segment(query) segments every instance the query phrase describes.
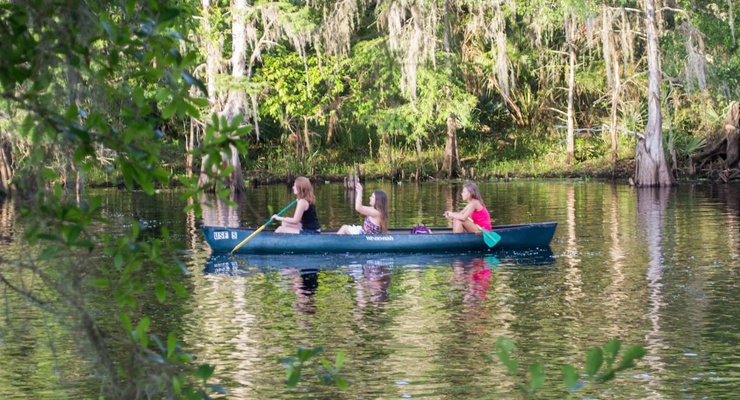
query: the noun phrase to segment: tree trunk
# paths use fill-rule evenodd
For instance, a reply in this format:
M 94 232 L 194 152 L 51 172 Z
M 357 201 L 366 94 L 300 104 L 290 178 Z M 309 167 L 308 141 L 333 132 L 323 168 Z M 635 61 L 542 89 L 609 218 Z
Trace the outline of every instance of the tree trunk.
M 447 119 L 447 131 L 446 142 L 442 170 L 443 174 L 448 178 L 458 177 L 460 165 L 456 131 L 457 133 L 456 118 L 451 112 Z M 451 52 L 450 27 L 450 22 L 449 18 L 450 10 L 450 0 L 445 0 L 444 11 L 444 34 L 443 43 L 446 55 L 446 63 L 451 75 L 452 73 L 452 64 L 450 56 Z M 450 87 L 447 82 L 445 85 L 445 94 L 448 104 L 451 100 Z
M 734 17 L 733 4 L 732 0 L 727 0 L 728 6 L 729 26 L 731 34 L 733 46 L 736 46 L 737 44 L 735 33 L 734 21 Z
M 740 160 L 740 103 L 733 101 L 730 106 L 725 122 L 726 140 L 726 158 L 725 165 L 727 169 L 734 167 L 736 163 Z
M 567 118 L 566 153 L 566 161 L 568 165 L 573 165 L 575 159 L 574 150 L 574 101 L 575 79 L 575 73 L 576 55 L 574 43 L 573 44 L 575 27 L 574 14 L 568 9 L 564 19 L 565 23 L 566 39 L 568 48 L 569 60 L 568 93 Z
M 188 178 L 192 177 L 194 171 L 193 158 L 192 153 L 195 147 L 194 144 L 197 122 L 194 118 L 190 118 L 190 123 L 189 136 L 186 136 L 186 175 Z
M 659 57 L 658 41 L 655 18 L 655 0 L 646 0 L 645 5 L 646 14 L 645 19 L 647 42 L 648 72 L 648 120 L 644 138 L 639 139 L 637 144 L 635 168 L 635 185 L 643 187 L 674 186 L 674 180 L 667 163 L 662 141 L 662 126 L 660 84 L 661 80 L 661 69 Z
M 205 42 L 206 56 L 206 74 L 205 74 L 208 99 L 211 109 L 211 113 L 218 112 L 216 79 L 218 74 L 218 67 L 220 62 L 221 56 L 220 48 L 213 39 L 213 30 L 210 21 L 210 16 L 211 0 L 202 0 L 202 8 L 203 14 L 202 23 L 203 35 L 201 36 Z
M 442 172 L 448 178 L 454 178 L 459 176 L 460 163 L 459 162 L 459 156 L 457 144 L 457 139 L 456 130 L 457 132 L 456 122 L 454 114 L 450 114 L 447 120 L 447 133 L 446 142 Z
M 10 144 L 6 142 L 4 138 L 0 138 L 0 197 L 10 194 L 10 183 L 13 177 L 12 162 L 12 156 Z
M 312 153 L 312 149 L 310 141 L 310 133 L 308 127 L 308 117 L 304 116 L 303 119 L 303 130 L 304 142 L 306 151 L 306 155 L 307 153 L 309 158 Z
M 326 141 L 325 142 L 327 145 L 333 142 L 334 134 L 338 127 L 339 121 L 338 114 L 337 110 L 330 110 L 328 118 L 328 124 Z
M 247 4 L 246 0 L 234 0 L 232 7 L 232 58 L 231 63 L 232 71 L 232 78 L 237 81 L 245 77 L 246 53 L 246 20 Z M 230 146 L 229 152 L 221 155 L 223 159 L 228 161 L 228 166 L 232 166 L 233 170 L 228 178 L 228 185 L 233 193 L 244 193 L 246 189 L 242 173 L 238 151 L 234 146 Z M 224 109 L 220 114 L 230 122 L 239 114 L 244 114 L 246 110 L 246 96 L 243 90 L 231 89 L 228 93 L 228 98 Z M 209 47 L 207 65 L 210 74 L 217 71 L 215 64 L 220 58 L 219 52 L 213 50 L 214 44 L 210 39 L 207 45 Z M 208 85 L 214 88 L 209 87 L 209 100 L 212 112 L 217 112 L 215 77 L 209 77 Z M 209 12 L 208 8 L 210 5 L 209 0 L 202 0 L 205 18 L 204 29 L 211 29 L 208 20 Z M 205 186 L 210 179 L 201 168 L 200 185 Z M 203 165 L 207 164 L 204 159 Z M 214 93 L 210 93 L 212 89 Z

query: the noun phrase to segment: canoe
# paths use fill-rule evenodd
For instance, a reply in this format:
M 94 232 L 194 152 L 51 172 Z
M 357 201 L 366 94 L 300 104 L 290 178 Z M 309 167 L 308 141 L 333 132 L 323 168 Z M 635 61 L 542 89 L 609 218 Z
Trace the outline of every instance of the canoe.
M 325 231 L 318 235 L 302 235 L 275 233 L 274 230 L 263 230 L 238 249 L 236 253 L 249 254 L 310 254 L 333 253 L 453 253 L 524 248 L 548 248 L 558 222 L 543 222 L 538 223 L 493 226 L 492 230 L 499 234 L 501 239 L 493 250 L 487 246 L 482 235 L 473 233 L 454 234 L 448 227 L 432 227 L 433 234 L 411 234 L 411 228 L 392 228 L 387 234 L 367 235 L 337 235 L 335 230 Z M 214 253 L 228 253 L 251 234 L 255 232 L 256 228 L 239 228 L 208 226 L 201 226 L 206 240 Z

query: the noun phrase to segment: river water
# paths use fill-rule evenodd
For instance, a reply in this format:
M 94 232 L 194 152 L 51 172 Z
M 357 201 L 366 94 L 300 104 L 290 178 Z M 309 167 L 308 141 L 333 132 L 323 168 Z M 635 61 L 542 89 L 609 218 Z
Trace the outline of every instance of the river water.
M 486 254 L 421 255 L 381 255 L 213 257 L 198 228 L 202 224 L 257 227 L 294 199 L 288 187 L 280 185 L 252 188 L 235 209 L 221 205 L 205 211 L 202 219 L 182 210 L 186 205 L 176 190 L 152 196 L 107 189 L 89 192 L 104 197 L 104 216 L 125 226 L 132 217 L 149 227 L 144 234 L 158 236 L 158 227 L 165 226 L 184 251 L 177 252 L 191 274 L 182 281 L 192 294 L 174 305 L 146 304 L 155 331 L 175 330 L 198 360 L 216 365 L 215 379 L 237 399 L 316 398 L 516 398 L 527 367 L 540 362 L 548 376 L 540 397 L 688 399 L 733 398 L 740 389 L 740 185 L 688 185 L 666 190 L 638 190 L 627 186 L 575 181 L 482 182 L 479 188 L 496 223 L 559 222 L 550 249 Z M 3 287 L 0 293 L 0 399 L 96 397 L 97 385 L 75 350 L 74 331 Z M 372 189 L 387 190 L 390 200 L 390 226 L 446 226 L 443 211 L 460 207 L 461 184 L 366 182 L 365 203 Z M 563 389 L 560 371 L 565 363 L 583 369 L 588 349 L 605 344 L 615 337 L 624 345 L 642 344 L 648 354 L 607 385 L 589 382 L 572 394 Z M 347 357 L 341 374 L 350 383 L 346 392 L 320 383 L 318 365 L 308 366 L 297 388 L 286 388 L 284 369 L 277 358 L 294 355 L 297 348 L 323 346 L 325 357 L 332 362 L 340 350 Z M 318 184 L 316 190 L 318 212 L 324 228 L 362 222 L 341 184 Z M 27 251 L 18 239 L 24 228 L 16 221 L 17 208 L 8 201 L 0 204 L 0 266 L 6 276 L 15 277 L 15 264 Z M 493 353 L 499 336 L 514 340 L 521 373 L 512 378 Z

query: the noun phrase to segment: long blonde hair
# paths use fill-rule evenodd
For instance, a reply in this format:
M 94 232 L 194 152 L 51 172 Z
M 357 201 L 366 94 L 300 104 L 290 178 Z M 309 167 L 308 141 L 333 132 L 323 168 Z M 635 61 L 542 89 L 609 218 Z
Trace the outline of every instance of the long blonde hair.
M 313 188 L 308 178 L 301 176 L 297 177 L 294 183 L 297 189 L 297 198 L 306 200 L 312 206 L 315 202 L 315 197 L 313 192 Z

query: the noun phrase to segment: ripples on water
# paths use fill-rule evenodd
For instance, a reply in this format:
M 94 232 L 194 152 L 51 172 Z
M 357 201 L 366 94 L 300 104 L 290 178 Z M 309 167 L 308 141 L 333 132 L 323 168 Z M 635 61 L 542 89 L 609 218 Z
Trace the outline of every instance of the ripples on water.
M 183 256 L 191 273 L 192 296 L 184 302 L 158 310 L 162 325 L 182 327 L 187 347 L 203 361 L 218 365 L 215 376 L 231 391 L 231 398 L 519 398 L 515 382 L 496 359 L 492 363 L 481 355 L 493 353 L 498 336 L 513 338 L 518 348 L 515 354 L 523 367 L 539 361 L 545 365 L 548 380 L 542 398 L 561 398 L 569 394 L 560 388 L 560 369 L 566 362 L 582 368 L 587 350 L 617 336 L 625 344 L 644 344 L 649 354 L 608 385 L 587 384 L 573 395 L 578 398 L 732 398 L 739 387 L 740 360 L 736 348 L 740 334 L 738 263 L 740 256 L 740 186 L 684 186 L 671 191 L 653 192 L 597 183 L 550 182 L 481 183 L 481 192 L 498 224 L 554 220 L 560 222 L 550 250 L 534 252 L 444 255 L 211 256 L 197 227 L 204 221 L 178 211 L 184 207 L 176 193 L 166 193 L 153 200 L 141 195 L 104 192 L 109 216 L 124 221 L 130 216 L 153 227 L 165 226 L 187 249 Z M 391 226 L 444 225 L 443 210 L 459 207 L 460 186 L 428 184 L 424 186 L 367 183 L 368 189 L 383 188 L 391 197 Z M 292 355 L 298 346 L 324 346 L 331 362 L 339 350 L 347 354 L 343 374 L 351 383 L 347 392 L 317 383 L 318 366 L 308 367 L 297 389 L 284 387 L 284 371 L 277 358 Z M 236 211 L 220 207 L 204 216 L 208 224 L 259 226 L 270 216 L 268 205 L 278 210 L 293 199 L 284 186 L 254 188 Z M 320 185 L 316 191 L 320 217 L 326 228 L 359 221 L 350 196 L 337 185 Z M 0 373 L 0 395 L 5 398 L 26 398 L 6 383 L 18 378 Z M 2 323 L 13 327 L 25 319 L 44 327 L 42 316 L 24 313 Z M 5 345 L 0 354 L 6 372 L 19 360 Z M 13 232 L 7 209 L 1 207 L 0 224 Z M 33 331 L 37 350 L 43 347 L 43 330 Z M 0 256 L 10 257 L 19 248 L 3 245 Z M 49 386 L 43 392 L 59 398 L 68 395 Z

